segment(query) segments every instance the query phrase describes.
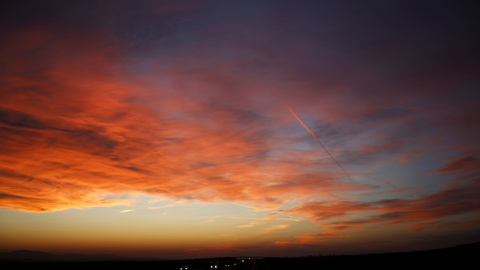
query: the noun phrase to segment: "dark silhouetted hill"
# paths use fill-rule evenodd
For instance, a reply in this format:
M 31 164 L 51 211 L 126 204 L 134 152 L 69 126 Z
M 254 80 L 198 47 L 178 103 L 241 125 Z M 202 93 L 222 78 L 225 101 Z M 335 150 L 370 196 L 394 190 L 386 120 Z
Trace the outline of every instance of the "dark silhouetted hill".
M 456 269 L 469 269 L 473 265 L 478 265 L 477 255 L 480 250 L 480 242 L 447 248 L 422 251 L 376 254 L 350 255 L 316 256 L 290 258 L 270 257 L 253 260 L 243 263 L 237 263 L 236 267 L 222 268 L 224 270 L 248 270 L 252 269 L 269 270 L 323 269 L 349 269 L 363 267 L 370 269 L 396 269 L 400 268 L 413 269 L 425 268 L 434 270 L 447 268 Z M 56 255 L 43 252 L 22 250 L 0 253 L 0 269 L 15 269 L 21 266 L 48 267 L 52 269 L 67 269 L 73 267 L 104 267 L 108 269 L 122 267 L 137 269 L 159 269 L 163 270 L 174 269 L 178 270 L 181 265 L 189 265 L 191 270 L 202 269 L 210 269 L 210 261 L 215 260 L 228 261 L 224 258 L 181 260 L 169 260 L 125 257 L 107 254 L 90 255 L 72 254 Z M 231 263 L 240 262 L 232 258 L 227 258 Z
M 52 254 L 44 252 L 37 251 L 21 250 L 9 252 L 0 252 L 0 262 L 71 262 L 75 261 L 82 262 L 89 262 L 112 261 L 125 261 L 148 260 L 154 260 L 151 258 L 145 258 L 127 257 L 108 254 L 85 255 L 81 254 L 64 254 L 60 255 Z
M 354 255 L 344 256 L 340 255 L 332 256 L 317 256 L 294 258 L 266 258 L 258 261 L 259 269 L 266 270 L 317 269 L 349 269 L 353 267 L 368 267 L 368 269 L 387 269 L 391 268 L 396 269 L 400 268 L 415 269 L 425 268 L 428 269 L 445 269 L 446 267 L 456 269 L 468 269 L 472 265 L 478 265 L 478 261 L 477 257 L 480 250 L 480 243 L 473 243 L 464 245 L 440 249 L 422 251 L 374 254 Z

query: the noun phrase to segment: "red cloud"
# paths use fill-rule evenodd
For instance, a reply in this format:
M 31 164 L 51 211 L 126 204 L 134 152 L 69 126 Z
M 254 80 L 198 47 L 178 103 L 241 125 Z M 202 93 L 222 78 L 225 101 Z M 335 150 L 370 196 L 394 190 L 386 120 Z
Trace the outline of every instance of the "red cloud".
M 438 168 L 438 172 L 443 174 L 463 172 L 472 172 L 470 171 L 476 172 L 480 166 L 480 159 L 472 155 L 468 155 L 470 156 L 463 157 L 453 160 L 450 161 L 445 164 L 439 169 Z
M 317 245 L 319 241 L 320 242 L 326 240 L 326 238 L 337 237 L 344 237 L 348 236 L 348 235 L 337 233 L 333 231 L 324 231 L 326 232 L 316 233 L 309 233 L 297 236 L 296 237 L 297 240 L 291 242 L 287 241 L 279 241 L 275 242 L 276 245 L 283 246 L 288 246 L 300 244 L 301 245 Z
M 480 206 L 480 201 L 476 194 L 480 191 L 478 181 L 460 188 L 449 189 L 430 194 L 422 198 L 414 199 L 399 199 L 385 200 L 373 202 L 351 202 L 347 201 L 327 202 L 318 202 L 304 203 L 295 208 L 284 210 L 282 212 L 307 215 L 315 222 L 320 222 L 322 227 L 326 228 L 326 233 L 331 233 L 331 236 L 335 236 L 336 231 L 360 230 L 390 226 L 397 224 L 410 224 L 408 230 L 422 230 L 436 228 L 447 228 L 455 225 L 448 222 L 441 221 L 441 219 L 460 214 L 478 214 L 478 210 Z M 478 221 L 471 221 L 456 225 L 460 226 L 469 226 L 478 225 Z M 355 217 L 359 215 L 365 216 L 362 218 Z
M 373 187 L 339 182 L 339 172 L 331 172 L 331 164 L 314 162 L 311 151 L 295 151 L 291 153 L 268 155 L 281 139 L 269 130 L 272 125 L 262 111 L 254 112 L 248 106 L 248 100 L 241 100 L 240 94 L 233 96 L 236 102 L 230 101 L 231 93 L 223 97 L 230 106 L 212 101 L 222 93 L 205 85 L 202 76 L 190 79 L 185 93 L 189 97 L 169 96 L 175 92 L 170 89 L 155 92 L 150 86 L 126 80 L 116 62 L 120 61 L 117 51 L 93 40 L 86 45 L 81 43 L 79 35 L 69 40 L 70 35 L 57 39 L 55 30 L 33 30 L 17 32 L 16 42 L 33 39 L 26 46 L 3 45 L 2 54 L 9 53 L 4 64 L 11 71 L 0 76 L 4 86 L 1 91 L 3 101 L 0 107 L 0 137 L 4 143 L 0 149 L 0 207 L 30 211 L 54 211 L 68 208 L 128 204 L 128 200 L 116 195 L 127 193 L 143 193 L 163 197 L 196 199 L 206 201 L 248 201 L 260 207 L 277 207 L 291 198 L 337 197 L 349 191 L 369 189 Z M 24 54 L 36 56 L 37 70 L 25 62 Z M 191 98 L 199 93 L 210 98 Z M 209 83 L 223 85 L 223 81 Z M 53 51 L 57 57 L 51 59 Z
M 455 204 L 456 197 L 447 205 L 442 201 L 433 202 L 433 194 L 421 199 L 371 202 L 346 202 L 351 192 L 376 189 L 376 186 L 342 181 L 345 177 L 310 137 L 295 130 L 301 128 L 268 86 L 252 74 L 262 69 L 245 59 L 226 59 L 209 46 L 199 46 L 199 50 L 168 54 L 159 60 L 142 60 L 144 65 L 153 69 L 151 74 L 129 69 L 121 48 L 104 40 L 102 36 L 67 31 L 61 27 L 41 24 L 33 28 L 11 30 L 7 40 L 0 45 L 1 68 L 8 71 L 1 74 L 0 137 L 3 143 L 0 149 L 0 207 L 31 211 L 53 211 L 67 208 L 129 203 L 117 194 L 141 193 L 172 198 L 184 198 L 215 202 L 226 201 L 247 201 L 258 207 L 277 207 L 293 199 L 306 200 L 337 199 L 328 203 L 307 203 L 287 211 L 306 215 L 319 222 L 327 221 L 338 230 L 370 223 L 433 220 L 446 215 L 469 210 L 476 201 Z M 409 157 L 437 151 L 425 151 L 423 143 L 432 139 L 441 140 L 458 131 L 463 137 L 468 123 L 477 119 L 472 106 L 465 109 L 453 105 L 418 107 L 423 99 L 437 98 L 438 93 L 432 89 L 404 88 L 394 84 L 388 96 L 381 86 L 370 87 L 361 74 L 335 74 L 319 77 L 283 65 L 272 81 L 298 115 L 322 141 L 340 163 L 354 164 L 382 163 L 386 155 L 400 156 L 402 161 L 409 161 Z M 477 171 L 478 158 L 471 154 L 448 163 L 437 171 L 444 174 L 460 171 Z M 446 194 L 436 193 L 438 197 L 452 196 L 456 191 L 470 198 L 461 187 Z M 435 138 L 424 124 L 436 131 L 449 130 Z M 367 214 L 368 218 L 354 219 L 351 214 Z M 445 143 L 436 141 L 429 144 L 429 149 Z M 453 111 L 461 111 L 449 118 L 442 117 Z M 181 4 L 173 10 L 189 9 Z M 349 80 L 338 80 L 349 75 L 354 76 Z M 422 203 L 431 207 L 430 212 L 423 208 Z M 312 150 L 304 150 L 307 144 L 313 145 Z M 449 97 L 448 93 L 441 93 L 441 98 Z

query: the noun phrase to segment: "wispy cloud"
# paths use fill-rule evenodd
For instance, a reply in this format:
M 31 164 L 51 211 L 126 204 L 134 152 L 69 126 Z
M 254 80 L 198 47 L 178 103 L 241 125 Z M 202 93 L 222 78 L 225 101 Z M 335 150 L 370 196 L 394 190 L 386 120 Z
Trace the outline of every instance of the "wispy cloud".
M 291 225 L 287 224 L 279 224 L 281 225 L 276 225 L 268 227 L 263 230 L 266 232 L 270 232 L 272 231 L 285 229 L 289 227 Z
M 442 220 L 453 216 L 465 214 L 478 215 L 479 200 L 472 197 L 473 193 L 479 192 L 478 183 L 472 183 L 467 186 L 461 188 L 449 189 L 430 194 L 421 198 L 409 199 L 393 199 L 370 202 L 351 202 L 347 201 L 339 202 L 318 202 L 304 203 L 295 208 L 283 210 L 283 212 L 308 215 L 313 221 L 318 223 L 326 232 L 315 236 L 299 237 L 298 243 L 314 241 L 328 237 L 345 236 L 359 230 L 364 230 L 394 226 L 401 224 L 405 224 L 405 229 L 418 231 L 422 230 L 448 227 L 450 223 Z M 469 221 L 459 223 L 456 225 L 467 227 L 478 225 L 478 218 L 474 218 Z M 359 214 L 363 215 L 363 218 L 357 218 Z
M 421 11 L 407 3 L 392 9 L 381 5 L 365 18 L 356 5 L 328 5 L 321 8 L 312 3 L 292 6 L 288 2 L 234 6 L 216 2 L 206 8 L 195 1 L 163 3 L 144 1 L 133 4 L 119 0 L 120 4 L 112 11 L 96 1 L 78 5 L 42 3 L 8 4 L 2 12 L 1 34 L 6 37 L 0 44 L 0 208 L 14 211 L 47 212 L 98 207 L 123 206 L 122 214 L 134 210 L 131 194 L 156 198 L 138 209 L 176 209 L 181 204 L 240 205 L 244 216 L 204 213 L 199 219 L 231 219 L 230 227 L 266 233 L 295 231 L 300 223 L 312 222 L 322 226 L 321 234 L 306 227 L 288 239 L 276 239 L 278 245 L 314 243 L 372 228 L 392 228 L 398 225 L 417 232 L 478 225 L 479 193 L 480 165 L 479 94 L 473 90 L 478 88 L 479 54 L 472 47 L 474 16 L 461 8 L 455 9 L 461 22 L 438 8 L 435 18 L 416 17 Z M 191 250 L 220 250 L 220 246 L 199 246 Z M 405 14 L 411 14 L 413 20 L 400 24 Z M 438 20 L 439 27 L 422 23 Z M 460 213 L 468 217 L 455 220 Z
M 251 223 L 243 225 L 239 225 L 236 227 L 241 228 L 247 228 L 252 227 L 255 225 Z
M 156 206 L 151 206 L 147 208 L 149 209 L 153 209 L 151 210 L 157 209 L 161 209 L 168 208 L 176 206 L 176 204 L 170 204 L 166 205 Z

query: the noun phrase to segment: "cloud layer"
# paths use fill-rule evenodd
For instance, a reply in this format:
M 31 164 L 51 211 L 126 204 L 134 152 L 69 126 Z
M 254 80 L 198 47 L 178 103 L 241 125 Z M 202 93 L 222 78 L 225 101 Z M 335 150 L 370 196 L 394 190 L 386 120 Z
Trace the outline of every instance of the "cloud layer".
M 140 194 L 176 201 L 242 204 L 257 210 L 269 210 L 265 217 L 275 218 L 285 214 L 304 216 L 323 229 L 319 232 L 294 233 L 294 240 L 276 239 L 278 245 L 312 244 L 330 238 L 350 236 L 357 231 L 401 225 L 411 231 L 478 226 L 480 168 L 478 71 L 480 56 L 471 25 L 478 21 L 469 8 L 451 3 L 444 7 L 429 7 L 398 3 L 396 9 L 381 5 L 367 11 L 363 5 L 323 4 L 295 5 L 262 1 L 236 5 L 212 1 L 172 3 L 118 1 L 114 6 L 106 2 L 66 4 L 47 1 L 43 4 L 5 4 L 11 15 L 3 16 L 0 33 L 7 38 L 0 46 L 0 207 L 9 210 L 48 212 L 77 208 L 135 204 L 131 196 Z M 337 165 L 300 123 L 299 118 L 337 161 Z M 221 247 L 211 246 L 205 250 L 236 250 L 230 244 Z M 469 219 L 455 220 L 458 215 L 467 215 Z M 202 252 L 202 248 L 192 248 L 191 252 Z M 347 170 L 350 179 L 338 165 Z

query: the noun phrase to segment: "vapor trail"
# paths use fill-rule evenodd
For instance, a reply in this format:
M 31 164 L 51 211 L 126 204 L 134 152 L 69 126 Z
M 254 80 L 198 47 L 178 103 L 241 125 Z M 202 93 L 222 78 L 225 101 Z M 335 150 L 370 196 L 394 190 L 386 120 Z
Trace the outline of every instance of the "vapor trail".
M 291 107 L 289 105 L 283 98 L 279 93 L 277 89 L 270 83 L 266 80 L 265 79 L 266 84 L 270 85 L 269 86 L 283 102 L 290 112 L 301 125 L 309 132 L 318 143 L 331 158 L 345 174 L 348 177 L 350 181 L 354 182 L 350 175 L 347 172 L 335 158 L 331 154 L 324 146 L 315 135 L 303 122 L 295 113 Z
M 313 136 L 318 143 L 331 158 L 345 174 L 348 177 L 350 181 L 354 182 L 350 175 L 348 173 L 341 165 L 331 154 L 324 146 L 315 135 L 303 122 L 295 113 L 292 109 L 279 93 L 277 89 L 257 70 L 257 73 L 262 80 L 271 88 L 282 101 L 288 109 L 290 112 L 301 125 Z M 224 38 L 228 44 L 229 43 L 231 47 L 238 51 L 239 51 L 236 47 L 236 45 L 229 39 L 225 37 Z M 251 61 L 252 65 L 256 70 L 256 67 L 251 59 L 249 60 Z M 338 197 L 332 194 L 328 193 L 329 194 L 333 196 L 338 198 Z

